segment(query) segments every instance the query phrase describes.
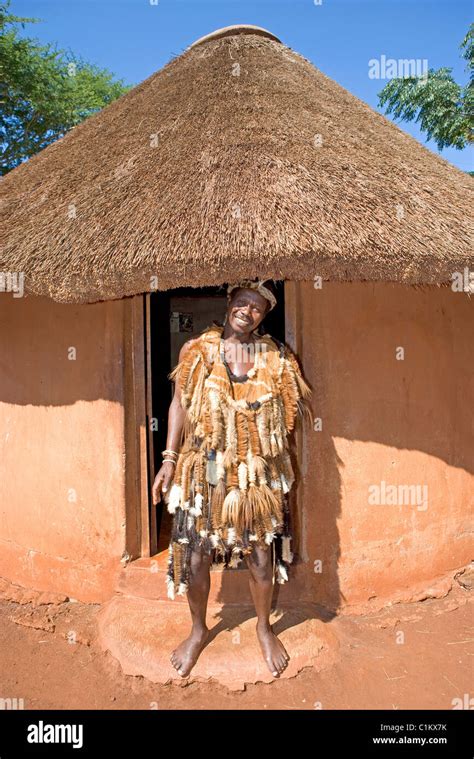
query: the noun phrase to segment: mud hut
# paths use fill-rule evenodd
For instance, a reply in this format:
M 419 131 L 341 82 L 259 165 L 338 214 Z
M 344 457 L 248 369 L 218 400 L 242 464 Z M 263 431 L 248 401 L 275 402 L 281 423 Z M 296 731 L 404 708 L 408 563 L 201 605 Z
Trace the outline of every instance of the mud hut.
M 203 38 L 127 94 L 7 175 L 1 185 L 3 242 L 0 263 L 0 406 L 1 476 L 0 576 L 23 586 L 66 594 L 82 601 L 104 603 L 118 596 L 164 599 L 168 517 L 151 503 L 150 488 L 163 440 L 170 389 L 166 379 L 182 342 L 221 314 L 225 299 L 221 284 L 243 277 L 269 277 L 280 283 L 280 307 L 271 329 L 295 349 L 314 392 L 314 426 L 298 434 L 300 476 L 293 503 L 295 561 L 289 584 L 277 588 L 280 604 L 315 603 L 334 610 L 355 609 L 444 591 L 446 581 L 471 558 L 468 526 L 473 488 L 472 395 L 473 391 L 472 300 L 453 280 L 465 282 L 473 266 L 468 225 L 472 179 L 430 151 L 330 79 L 264 29 L 243 26 L 224 29 Z M 249 602 L 246 568 L 212 572 L 212 600 L 217 603 Z

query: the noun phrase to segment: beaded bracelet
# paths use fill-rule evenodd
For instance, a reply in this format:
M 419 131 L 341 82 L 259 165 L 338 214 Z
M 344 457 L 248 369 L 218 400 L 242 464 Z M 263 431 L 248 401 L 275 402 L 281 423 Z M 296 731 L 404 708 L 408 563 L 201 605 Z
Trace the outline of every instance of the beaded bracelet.
M 165 449 L 165 450 L 161 452 L 163 456 L 169 455 L 177 458 L 178 456 L 178 452 L 175 451 L 170 449 Z

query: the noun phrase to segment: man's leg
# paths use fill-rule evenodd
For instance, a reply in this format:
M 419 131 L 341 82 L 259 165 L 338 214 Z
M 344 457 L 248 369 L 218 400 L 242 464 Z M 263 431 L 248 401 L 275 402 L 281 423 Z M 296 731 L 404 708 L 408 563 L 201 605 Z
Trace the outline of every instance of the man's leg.
M 171 653 L 170 660 L 181 676 L 186 677 L 189 673 L 198 659 L 199 655 L 207 640 L 209 633 L 206 622 L 207 605 L 210 587 L 210 576 L 209 572 L 212 556 L 205 553 L 201 547 L 191 553 L 189 585 L 186 593 L 192 619 L 192 629 L 190 635 Z
M 258 618 L 256 630 L 264 658 L 273 676 L 277 676 L 286 668 L 289 656 L 283 645 L 272 631 L 269 619 L 273 589 L 273 568 L 271 552 L 271 547 L 265 548 L 254 546 L 252 553 L 246 556 L 247 564 L 250 571 L 250 588 Z

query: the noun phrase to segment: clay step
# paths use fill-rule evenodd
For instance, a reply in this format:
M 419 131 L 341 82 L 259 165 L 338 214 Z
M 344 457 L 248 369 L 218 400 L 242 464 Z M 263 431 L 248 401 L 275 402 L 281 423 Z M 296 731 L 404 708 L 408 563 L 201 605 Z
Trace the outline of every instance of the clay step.
M 98 642 L 101 648 L 110 652 L 119 662 L 125 674 L 145 677 L 155 683 L 184 682 L 169 661 L 171 651 L 188 635 L 190 628 L 189 610 L 175 601 L 163 601 L 117 595 L 103 605 L 98 614 Z M 247 683 L 270 682 L 274 679 L 262 657 L 255 631 L 256 621 L 255 610 L 249 607 L 227 606 L 223 607 L 209 606 L 207 624 L 211 631 L 210 639 L 188 679 L 204 681 L 214 680 L 232 690 L 243 690 Z M 275 610 L 270 619 L 274 631 L 285 647 L 290 656 L 289 664 L 280 677 L 285 678 L 293 677 L 305 667 L 315 667 L 317 671 L 331 664 L 337 655 L 340 644 L 330 626 L 319 619 L 315 608 L 302 605 L 299 609 Z
M 143 598 L 168 601 L 166 579 L 168 552 L 164 551 L 152 557 L 142 557 L 128 564 L 120 574 L 116 588 L 117 592 L 124 595 Z M 211 585 L 209 599 L 209 604 L 233 604 L 252 603 L 249 586 L 249 571 L 246 567 L 233 569 L 225 569 L 219 566 L 213 566 L 210 573 Z M 173 603 L 187 603 L 186 598 L 177 595 Z

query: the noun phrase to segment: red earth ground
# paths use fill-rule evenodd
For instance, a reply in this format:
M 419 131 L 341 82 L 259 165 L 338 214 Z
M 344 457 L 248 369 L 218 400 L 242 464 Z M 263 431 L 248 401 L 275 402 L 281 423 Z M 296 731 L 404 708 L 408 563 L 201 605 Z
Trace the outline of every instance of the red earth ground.
M 193 709 L 304 709 L 420 709 L 443 710 L 462 704 L 462 708 L 474 708 L 469 699 L 473 684 L 472 571 L 468 569 L 442 598 L 431 598 L 417 602 L 391 605 L 378 612 L 355 616 L 337 616 L 328 622 L 339 643 L 337 656 L 332 656 L 317 669 L 306 667 L 293 678 L 265 683 L 247 684 L 243 690 L 231 691 L 219 683 L 187 680 L 162 685 L 153 683 L 142 677 L 124 675 L 118 662 L 109 652 L 102 651 L 97 643 L 96 615 L 100 607 L 70 601 L 58 596 L 24 589 L 0 579 L 0 699 L 23 699 L 23 709 L 42 709 L 157 709 L 170 710 Z

